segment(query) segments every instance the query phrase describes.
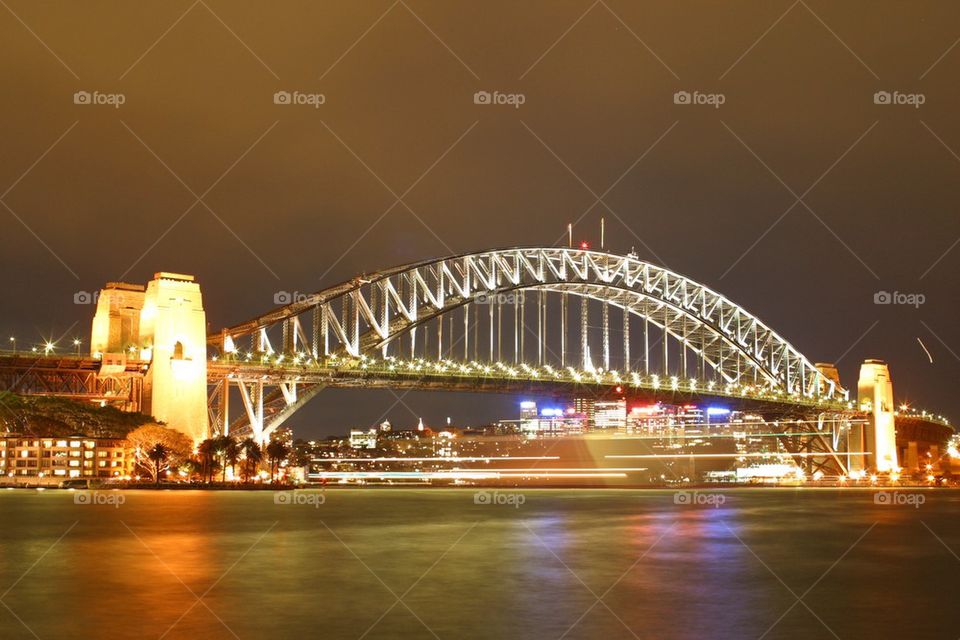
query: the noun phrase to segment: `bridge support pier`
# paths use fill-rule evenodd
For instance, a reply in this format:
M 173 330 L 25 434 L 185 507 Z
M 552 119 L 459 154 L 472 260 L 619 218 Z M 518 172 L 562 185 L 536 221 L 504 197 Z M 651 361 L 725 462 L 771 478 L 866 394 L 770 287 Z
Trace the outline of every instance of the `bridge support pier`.
M 871 412 L 867 424 L 851 428 L 848 444 L 852 456 L 851 465 L 854 470 L 867 468 L 879 472 L 890 472 L 899 469 L 894 424 L 894 403 L 891 378 L 888 365 L 880 360 L 866 360 L 861 366 L 858 384 L 858 403 L 861 410 Z M 862 462 L 860 467 L 854 466 L 854 459 Z
M 906 451 L 905 470 L 909 473 L 917 473 L 920 469 L 920 462 L 918 441 L 909 441 L 907 447 Z
M 101 291 L 91 335 L 91 351 L 105 363 L 113 356 L 149 361 L 143 381 L 143 396 L 142 411 L 184 433 L 197 443 L 209 436 L 207 385 L 207 347 L 206 322 L 199 285 L 194 280 L 193 276 L 160 272 L 144 287 L 113 282 Z

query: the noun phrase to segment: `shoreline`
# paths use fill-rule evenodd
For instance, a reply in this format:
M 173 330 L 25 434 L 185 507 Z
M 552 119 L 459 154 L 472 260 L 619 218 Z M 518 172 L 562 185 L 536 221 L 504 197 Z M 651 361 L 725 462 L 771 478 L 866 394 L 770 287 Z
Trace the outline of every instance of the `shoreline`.
M 272 492 L 383 489 L 400 490 L 456 490 L 468 492 L 488 491 L 559 490 L 567 491 L 576 490 L 593 491 L 600 490 L 623 491 L 684 491 L 715 492 L 735 490 L 788 490 L 889 491 L 906 490 L 915 491 L 960 490 L 960 485 L 900 484 L 851 484 L 815 483 L 811 482 L 800 484 L 717 484 L 689 483 L 673 485 L 642 485 L 529 484 L 515 485 L 493 484 L 457 485 L 436 485 L 416 483 L 400 483 L 328 484 L 310 483 L 294 485 L 260 486 L 253 485 L 213 486 L 182 484 L 148 484 L 107 485 L 84 488 L 29 484 L 11 485 L 0 484 L 0 490 L 43 491 L 51 490 L 62 491 L 194 491 L 217 492 Z

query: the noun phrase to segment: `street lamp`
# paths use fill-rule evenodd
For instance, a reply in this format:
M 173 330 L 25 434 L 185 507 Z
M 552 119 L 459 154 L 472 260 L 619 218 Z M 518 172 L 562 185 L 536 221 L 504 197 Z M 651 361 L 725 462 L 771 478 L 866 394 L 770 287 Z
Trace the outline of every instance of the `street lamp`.
M 50 352 L 54 350 L 55 345 L 51 342 L 47 341 L 44 347 L 44 351 L 45 355 L 49 354 Z
M 81 340 L 76 338 L 73 340 L 73 344 L 76 348 L 76 352 L 78 359 L 80 356 L 80 350 Z
M 12 345 L 12 349 L 15 356 L 16 354 L 16 338 L 11 336 L 9 340 Z

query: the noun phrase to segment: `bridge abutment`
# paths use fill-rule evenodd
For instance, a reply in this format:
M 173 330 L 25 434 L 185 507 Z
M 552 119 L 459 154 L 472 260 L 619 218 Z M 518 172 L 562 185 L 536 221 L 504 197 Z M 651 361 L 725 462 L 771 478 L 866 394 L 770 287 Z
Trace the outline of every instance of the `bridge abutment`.
M 858 404 L 861 410 L 871 412 L 866 424 L 852 426 L 848 440 L 848 450 L 851 454 L 851 470 L 874 470 L 878 472 L 890 472 L 899 469 L 894 421 L 894 403 L 891 378 L 888 365 L 880 360 L 868 359 L 861 366 L 858 384 Z
M 91 353 L 107 362 L 110 355 L 138 358 L 149 362 L 143 385 L 142 411 L 184 433 L 197 443 L 208 437 L 206 321 L 199 284 L 189 275 L 160 272 L 145 286 L 111 283 L 101 292 L 92 328 Z

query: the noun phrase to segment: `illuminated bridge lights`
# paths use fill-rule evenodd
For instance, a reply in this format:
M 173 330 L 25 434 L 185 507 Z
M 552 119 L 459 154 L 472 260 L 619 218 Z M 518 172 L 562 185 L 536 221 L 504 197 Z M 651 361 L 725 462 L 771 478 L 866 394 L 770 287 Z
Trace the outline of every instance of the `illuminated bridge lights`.
M 792 457 L 824 457 L 824 452 L 794 452 L 790 453 L 770 452 L 751 452 L 749 453 L 687 453 L 665 454 L 615 454 L 605 455 L 605 458 L 612 459 L 666 459 L 689 458 L 730 459 L 736 459 L 741 460 L 749 458 Z M 872 455 L 872 452 L 862 452 L 868 455 Z
M 311 360 L 298 363 L 275 356 L 270 364 L 270 378 L 286 379 L 293 370 L 338 375 L 358 371 L 367 376 L 385 375 L 406 377 L 412 375 L 422 379 L 439 378 L 467 378 L 485 380 L 496 374 L 518 381 L 524 380 L 532 382 L 543 380 L 581 384 L 586 380 L 595 385 L 616 388 L 625 382 L 618 370 L 602 370 L 586 371 L 568 367 L 562 371 L 548 366 L 538 367 L 526 362 L 515 365 L 498 361 L 486 363 L 476 362 L 459 363 L 447 360 L 430 361 L 423 359 L 402 360 L 395 358 L 378 359 L 368 356 L 361 359 L 338 357 Z M 673 375 L 669 379 L 669 390 L 673 392 L 775 401 L 788 396 L 793 403 L 847 409 L 852 406 L 848 403 L 798 393 L 784 394 L 782 390 L 754 386 L 727 384 L 719 388 L 715 380 L 700 381 L 695 378 L 683 379 Z M 658 373 L 645 376 L 631 372 L 628 385 L 635 390 L 662 391 L 662 378 Z M 214 363 L 228 365 L 236 360 L 228 356 Z M 934 418 L 931 413 L 923 417 Z
M 337 472 L 329 471 L 312 473 L 307 476 L 312 480 L 334 479 L 339 480 L 388 480 L 395 479 L 418 480 L 497 480 L 510 478 L 521 479 L 623 479 L 627 477 L 627 472 L 584 472 L 580 473 L 558 472 L 553 472 L 549 470 L 512 472 L 493 470 L 442 470 L 440 471 L 379 471 L 357 472 Z
M 388 387 L 395 386 L 492 391 L 535 389 L 571 395 L 586 392 L 611 395 L 651 393 L 656 395 L 685 394 L 736 399 L 743 405 L 758 403 L 848 414 L 857 411 L 846 389 L 760 319 L 715 291 L 683 275 L 639 259 L 635 254 L 621 255 L 584 248 L 530 247 L 489 250 L 420 261 L 364 275 L 294 301 L 248 321 L 207 334 L 207 406 L 196 409 L 211 417 L 212 432 L 242 435 L 250 431 L 261 441 L 325 386 Z M 142 375 L 140 367 L 152 366 L 147 345 L 132 345 L 131 363 L 139 347 L 142 364 L 125 367 L 128 374 Z M 26 356 L 62 361 L 51 338 Z M 902 407 L 898 417 L 943 422 L 941 416 Z M 239 394 L 244 408 L 231 411 L 228 404 Z M 54 380 L 32 378 L 39 389 Z M 81 360 L 93 372 L 96 360 Z M 611 340 L 610 317 L 617 328 Z
M 552 460 L 558 460 L 560 456 L 441 456 L 439 457 L 387 457 L 365 458 L 316 458 L 312 462 L 355 463 L 408 462 L 483 462 L 513 460 L 533 461 Z

